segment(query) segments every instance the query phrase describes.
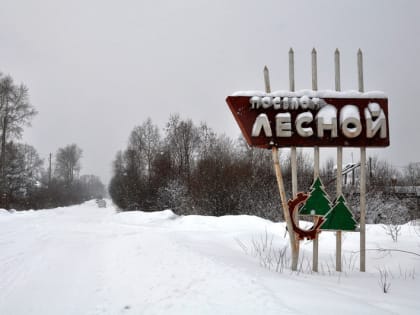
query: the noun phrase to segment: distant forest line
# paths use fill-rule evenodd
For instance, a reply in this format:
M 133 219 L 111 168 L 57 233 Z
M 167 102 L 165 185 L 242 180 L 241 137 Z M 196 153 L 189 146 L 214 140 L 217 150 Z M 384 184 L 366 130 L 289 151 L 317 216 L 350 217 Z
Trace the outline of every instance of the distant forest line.
M 178 114 L 171 114 L 162 135 L 159 129 L 149 118 L 139 125 L 134 127 L 129 137 L 127 148 L 117 153 L 113 165 L 113 175 L 109 187 L 109 192 L 114 202 L 122 211 L 131 210 L 151 211 L 169 209 L 180 215 L 194 214 L 215 216 L 244 214 L 255 215 L 273 220 L 282 220 L 281 204 L 273 167 L 271 151 L 249 147 L 242 137 L 232 139 L 224 135 L 219 135 L 204 122 L 196 124 L 189 118 L 184 119 Z M 403 223 L 420 216 L 418 208 L 418 199 L 398 194 L 391 188 L 396 185 L 415 186 L 420 185 L 420 163 L 411 163 L 401 171 L 394 167 L 389 163 L 376 157 L 370 157 L 368 161 L 367 202 L 367 223 L 392 222 Z M 297 161 L 298 187 L 303 191 L 309 189 L 313 180 L 313 162 L 312 155 L 298 149 Z M 343 192 L 357 220 L 359 216 L 359 193 L 358 168 L 343 177 Z M 334 198 L 336 185 L 334 160 L 330 158 L 322 165 L 320 175 L 329 194 Z M 289 150 L 283 150 L 280 158 L 287 195 L 290 199 L 292 187 Z
M 243 214 L 255 215 L 272 220 L 282 220 L 281 205 L 270 151 L 249 147 L 242 137 L 234 139 L 218 134 L 204 122 L 198 124 L 177 114 L 171 114 L 163 131 L 148 118 L 131 131 L 126 149 L 118 152 L 113 163 L 113 173 L 108 190 L 113 201 L 121 211 L 134 210 L 152 211 L 170 209 L 179 215 L 193 214 L 221 216 Z M 29 126 L 37 111 L 30 102 L 28 88 L 23 84 L 16 84 L 12 77 L 0 74 L 0 208 L 13 209 L 42 209 L 75 204 L 94 198 L 103 198 L 106 194 L 105 186 L 95 174 L 80 175 L 83 150 L 76 144 L 69 144 L 57 149 L 56 153 L 47 160 L 43 160 L 33 146 L 19 142 L 25 127 Z M 400 223 L 420 217 L 418 199 L 412 196 L 397 193 L 395 186 L 415 187 L 420 185 L 420 163 L 410 163 L 401 171 L 386 161 L 370 156 L 368 166 L 367 223 L 387 222 Z M 298 188 L 303 191 L 309 188 L 313 180 L 313 155 L 297 150 Z M 356 218 L 359 214 L 358 173 L 356 169 L 345 176 L 343 191 Z M 322 165 L 320 174 L 329 196 L 335 196 L 335 180 L 334 161 L 331 157 Z M 291 197 L 291 166 L 287 149 L 281 152 L 281 163 L 287 195 Z
M 30 125 L 37 112 L 30 102 L 28 88 L 23 84 L 16 84 L 10 75 L 0 74 L 0 208 L 11 209 L 40 209 L 77 204 L 93 198 L 101 198 L 106 192 L 104 185 L 96 175 L 84 175 L 80 176 L 82 151 L 76 144 L 68 144 L 58 149 L 53 160 L 51 154 L 49 161 L 42 160 L 37 151 L 33 146 L 19 142 L 22 136 L 25 127 Z

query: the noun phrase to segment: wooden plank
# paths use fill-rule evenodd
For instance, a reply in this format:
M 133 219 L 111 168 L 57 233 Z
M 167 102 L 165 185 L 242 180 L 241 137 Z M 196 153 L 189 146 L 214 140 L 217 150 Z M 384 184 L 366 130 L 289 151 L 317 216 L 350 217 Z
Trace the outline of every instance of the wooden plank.
M 342 146 L 337 146 L 337 171 L 336 194 L 337 199 L 342 193 L 342 160 L 343 150 Z M 336 271 L 341 272 L 342 268 L 341 264 L 342 258 L 342 247 L 341 249 L 342 241 L 342 231 L 336 231 Z M 340 64 L 340 54 L 338 49 L 336 49 L 334 58 L 335 64 L 335 91 L 341 91 Z
M 267 93 L 271 93 L 271 88 L 270 84 L 269 71 L 267 66 L 265 66 L 263 71 L 264 75 L 264 78 L 265 90 Z
M 291 164 L 292 184 L 292 200 L 296 196 L 298 191 L 297 178 L 297 153 L 296 148 L 297 147 L 293 146 L 291 148 L 291 152 L 290 156 L 291 160 Z M 294 53 L 292 48 L 290 48 L 289 53 L 289 87 L 290 91 L 294 92 L 295 90 L 294 64 Z M 296 213 L 295 223 L 296 222 L 298 222 L 298 213 Z
M 292 48 L 290 48 L 289 53 L 289 87 L 290 91 L 295 91 L 295 84 L 294 67 L 294 52 Z
M 365 226 L 366 208 L 366 147 L 361 147 L 360 150 L 360 213 L 360 271 L 365 273 L 366 269 L 366 230 Z M 358 73 L 358 83 L 359 91 L 362 92 L 364 91 L 363 68 L 363 57 L 362 52 L 359 48 L 357 55 Z
M 340 53 L 338 49 L 338 47 L 335 51 L 334 56 L 335 74 L 335 90 L 337 91 L 341 91 L 341 85 L 340 66 Z
M 278 187 L 280 194 L 281 201 L 282 203 L 283 213 L 286 223 L 288 231 L 291 249 L 292 255 L 292 264 L 291 268 L 293 271 L 297 271 L 298 257 L 298 250 L 297 250 L 295 234 L 293 228 L 289 211 L 288 212 L 288 207 L 286 195 L 284 187 L 283 179 L 280 164 L 279 165 L 278 151 L 277 147 L 272 147 L 272 154 L 274 166 Z
M 337 172 L 336 193 L 336 197 L 338 198 L 342 193 L 342 162 L 343 148 L 338 146 L 337 151 Z M 336 271 L 342 271 L 342 232 L 340 231 L 336 231 Z
M 366 258 L 365 260 L 366 252 L 366 226 L 365 222 L 366 212 L 366 148 L 362 147 L 360 150 L 360 161 L 361 165 L 360 174 L 360 229 L 360 271 L 365 273 L 366 269 Z
M 292 184 L 292 199 L 296 197 L 298 191 L 297 174 L 297 152 L 296 147 L 291 147 L 291 151 L 290 156 L 291 160 L 291 164 Z
M 315 146 L 314 149 L 314 179 L 315 179 L 320 176 L 320 171 L 319 173 L 320 165 L 320 148 L 317 146 Z
M 292 192 L 292 199 L 296 197 L 298 191 L 297 178 L 297 151 L 295 146 L 292 146 L 290 151 L 291 167 Z M 293 92 L 295 89 L 294 62 L 294 52 L 292 48 L 290 48 L 289 53 L 289 90 Z M 299 227 L 299 215 L 298 211 L 296 211 L 293 218 L 296 225 Z M 298 254 L 299 256 L 300 243 L 301 242 L 297 241 L 296 245 Z
M 287 200 L 284 185 L 280 164 L 279 165 L 278 148 L 276 147 L 272 147 L 272 155 L 275 172 L 279 191 L 283 210 L 284 219 L 285 219 L 288 231 L 291 249 L 292 257 L 292 264 L 291 268 L 293 271 L 297 271 L 298 257 L 298 251 L 296 245 L 295 233 L 294 233 L 290 215 L 288 208 Z M 269 71 L 266 65 L 264 68 L 264 77 L 266 92 L 270 93 L 271 90 L 269 78 Z
M 312 90 L 318 90 L 317 73 L 317 53 L 314 47 L 311 53 L 312 75 Z M 318 272 L 319 244 L 318 233 L 313 241 L 313 258 L 312 269 L 314 272 Z M 319 177 L 319 160 L 320 154 L 319 147 L 315 145 L 314 150 L 314 180 Z M 314 217 L 314 224 L 315 226 L 318 220 Z
M 311 57 L 312 73 L 312 90 L 318 90 L 317 73 L 317 53 L 315 49 L 314 47 L 311 53 Z

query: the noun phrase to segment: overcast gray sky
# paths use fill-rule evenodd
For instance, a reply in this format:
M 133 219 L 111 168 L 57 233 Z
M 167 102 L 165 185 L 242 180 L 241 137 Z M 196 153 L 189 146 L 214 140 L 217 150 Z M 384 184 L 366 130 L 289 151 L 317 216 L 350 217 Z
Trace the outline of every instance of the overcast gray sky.
M 419 102 L 420 44 L 420 1 L 277 1 L 155 0 L 151 1 L 131 0 L 74 0 L 70 1 L 48 0 L 0 0 L 0 72 L 12 75 L 15 81 L 24 83 L 29 87 L 31 100 L 39 112 L 31 127 L 25 130 L 24 141 L 35 146 L 43 158 L 67 144 L 77 143 L 84 151 L 82 173 L 93 173 L 108 181 L 111 175 L 111 164 L 117 151 L 125 148 L 130 131 L 149 117 L 162 128 L 170 113 L 177 112 L 198 122 L 205 121 L 218 132 L 237 138 L 240 132 L 225 102 L 225 97 L 237 90 L 263 90 L 262 70 L 265 63 L 270 67 L 272 90 L 288 89 L 288 51 L 291 46 L 295 51 L 296 75 L 296 89 L 311 88 L 310 51 L 314 46 L 318 51 L 319 89 L 334 89 L 333 54 L 336 47 L 341 50 L 342 90 L 357 89 L 356 52 L 359 47 L 364 51 L 365 90 L 381 90 L 388 93 L 391 145 L 388 149 L 368 150 L 368 155 L 375 153 L 399 166 L 412 161 L 420 161 L 420 106 Z

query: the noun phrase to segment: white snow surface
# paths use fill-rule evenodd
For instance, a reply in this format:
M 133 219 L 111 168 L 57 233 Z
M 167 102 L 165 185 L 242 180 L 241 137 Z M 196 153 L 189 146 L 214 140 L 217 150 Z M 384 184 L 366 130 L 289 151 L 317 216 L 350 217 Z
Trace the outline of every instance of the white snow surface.
M 360 121 L 360 115 L 358 107 L 354 105 L 347 105 L 343 107 L 340 112 L 340 121 L 341 123 L 346 120 L 349 119 L 354 119 Z
M 285 90 L 281 90 L 268 93 L 261 91 L 255 90 L 243 91 L 239 91 L 232 93 L 232 96 L 258 96 L 262 97 L 266 96 L 277 97 L 301 97 L 305 96 L 315 98 L 379 98 L 387 98 L 386 94 L 381 91 L 375 91 L 361 92 L 354 90 L 343 91 L 327 90 L 312 90 L 304 89 L 293 92 Z
M 381 111 L 381 109 L 378 103 L 376 103 L 372 102 L 374 103 L 369 103 L 368 106 L 369 110 L 374 118 L 375 117 L 376 117 L 380 115 Z
M 322 122 L 325 124 L 332 124 L 335 119 L 336 119 L 337 115 L 337 110 L 334 106 L 330 105 L 326 105 L 320 109 L 316 115 L 316 118 L 322 118 Z
M 136 211 L 118 213 L 109 201 L 107 208 L 98 208 L 93 200 L 82 205 L 49 210 L 14 212 L 0 211 L 0 314 L 10 315 L 29 314 L 55 315 L 78 314 L 299 314 L 418 314 L 420 307 L 420 256 L 398 252 L 367 251 L 367 273 L 358 272 L 358 257 L 359 233 L 343 233 L 343 272 L 339 273 L 334 270 L 335 237 L 333 232 L 322 232 L 320 239 L 320 273 L 310 273 L 312 242 L 301 242 L 299 272 L 291 272 L 288 265 L 281 273 L 264 268 L 252 249 L 254 244 L 262 244 L 266 236 L 273 251 L 288 245 L 284 223 L 276 223 L 253 216 L 225 216 L 220 218 L 199 216 L 178 216 L 169 210 L 151 213 Z M 420 237 L 414 225 L 402 225 L 398 242 L 393 242 L 381 225 L 367 225 L 367 249 L 387 248 L 420 252 Z M 387 294 L 380 288 L 378 268 L 389 271 L 391 285 Z

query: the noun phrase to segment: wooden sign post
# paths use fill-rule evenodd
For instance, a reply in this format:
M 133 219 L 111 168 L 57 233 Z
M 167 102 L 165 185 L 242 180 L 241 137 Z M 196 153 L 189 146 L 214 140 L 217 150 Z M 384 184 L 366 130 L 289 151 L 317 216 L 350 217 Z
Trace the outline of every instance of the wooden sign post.
M 298 192 L 297 173 L 297 151 L 296 146 L 292 146 L 290 149 L 291 168 L 292 190 L 292 199 L 295 198 Z M 294 63 L 294 52 L 292 48 L 290 48 L 289 53 L 289 90 L 293 92 L 295 91 L 295 86 Z M 296 263 L 297 268 L 297 262 L 299 255 L 299 242 L 296 242 L 296 250 L 297 254 Z M 299 227 L 299 218 L 297 211 L 293 219 Z
M 360 197 L 360 270 L 365 272 L 366 159 L 366 147 L 388 147 L 389 143 L 388 98 L 381 92 L 364 92 L 363 83 L 362 54 L 359 49 L 358 57 L 359 91 L 341 92 L 340 73 L 340 54 L 337 48 L 334 55 L 335 75 L 335 91 L 318 91 L 316 51 L 312 49 L 312 90 L 295 91 L 294 70 L 294 54 L 291 48 L 289 54 L 289 79 L 290 85 L 288 91 L 271 91 L 268 68 L 264 67 L 265 92 L 251 91 L 239 92 L 227 97 L 226 101 L 246 140 L 249 145 L 272 150 L 273 160 L 283 211 L 289 234 L 292 256 L 292 271 L 297 269 L 299 250 L 298 241 L 305 238 L 313 240 L 313 270 L 318 271 L 318 233 L 322 230 L 336 231 L 336 270 L 341 272 L 341 259 L 342 231 L 356 231 L 357 224 L 342 194 L 342 171 L 343 147 L 359 147 L 361 152 Z M 319 178 L 319 147 L 337 147 L 337 172 L 336 197 L 334 201 L 329 200 Z M 314 147 L 314 181 L 309 194 L 297 193 L 297 178 L 296 147 Z M 278 154 L 279 147 L 291 147 L 292 189 L 292 199 L 287 201 Z M 299 228 L 299 214 L 314 216 L 314 227 L 306 232 Z
M 317 77 L 317 53 L 314 47 L 311 53 L 312 75 L 312 90 L 318 90 Z M 318 272 L 318 264 L 319 250 L 318 233 L 313 241 L 313 260 L 312 269 L 314 272 Z M 320 152 L 318 146 L 314 146 L 314 181 L 320 176 L 319 172 L 319 168 Z M 314 226 L 319 218 L 314 217 Z
M 299 253 L 297 245 L 298 243 L 295 238 L 295 234 L 293 230 L 291 217 L 288 209 L 287 200 L 282 174 L 281 168 L 279 163 L 278 148 L 274 146 L 272 148 L 272 154 L 274 167 L 279 191 L 282 204 L 284 218 L 285 218 L 287 228 L 289 235 L 290 244 L 292 255 L 292 265 L 291 269 L 295 271 L 297 270 L 298 260 L 298 253 Z M 269 76 L 269 71 L 266 66 L 264 69 L 264 75 L 265 89 L 267 93 L 270 93 L 271 91 Z
M 362 146 L 360 149 L 360 212 L 360 271 L 365 272 L 366 270 L 366 263 L 365 259 L 366 251 L 366 231 L 365 227 L 366 207 L 366 147 Z M 363 71 L 363 59 L 362 52 L 359 48 L 357 55 L 358 73 L 358 86 L 359 92 L 364 92 Z
M 337 171 L 336 190 L 336 198 L 342 195 L 342 169 L 343 150 L 342 146 L 337 146 L 337 160 L 336 167 Z M 341 249 L 342 241 L 342 234 L 341 230 L 336 230 L 336 270 L 341 272 L 342 268 L 341 267 L 342 253 Z M 335 90 L 340 92 L 341 88 L 340 67 L 340 54 L 338 49 L 336 49 L 334 54 L 335 74 Z

